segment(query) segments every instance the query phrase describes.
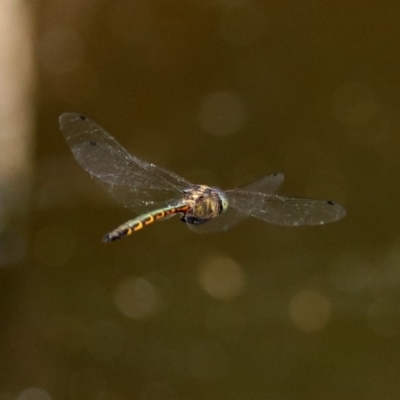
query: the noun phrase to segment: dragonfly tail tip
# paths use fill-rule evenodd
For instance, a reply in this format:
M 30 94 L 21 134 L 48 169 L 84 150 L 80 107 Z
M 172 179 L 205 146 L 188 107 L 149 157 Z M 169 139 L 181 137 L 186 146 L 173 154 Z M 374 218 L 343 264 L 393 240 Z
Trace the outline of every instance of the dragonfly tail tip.
M 103 243 L 107 243 L 115 240 L 119 238 L 117 237 L 116 237 L 110 234 L 106 234 L 103 238 L 103 240 L 102 238 Z

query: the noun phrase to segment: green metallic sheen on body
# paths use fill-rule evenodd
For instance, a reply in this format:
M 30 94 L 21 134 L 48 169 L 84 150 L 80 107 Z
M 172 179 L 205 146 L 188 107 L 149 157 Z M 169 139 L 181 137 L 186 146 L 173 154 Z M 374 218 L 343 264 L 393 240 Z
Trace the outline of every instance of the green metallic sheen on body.
M 179 205 L 177 206 L 171 206 L 167 207 L 143 214 L 121 225 L 114 230 L 104 236 L 103 241 L 105 242 L 114 241 L 122 238 L 132 233 L 141 229 L 145 226 L 149 225 L 154 222 L 174 215 L 178 213 L 187 212 L 187 205 Z

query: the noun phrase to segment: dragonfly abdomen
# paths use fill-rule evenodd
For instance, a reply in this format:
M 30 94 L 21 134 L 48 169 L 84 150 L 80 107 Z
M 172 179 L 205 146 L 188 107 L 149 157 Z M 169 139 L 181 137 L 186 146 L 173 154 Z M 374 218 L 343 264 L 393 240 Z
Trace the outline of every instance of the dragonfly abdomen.
M 172 216 L 178 213 L 186 213 L 190 207 L 187 205 L 181 205 L 179 206 L 172 206 L 150 212 L 128 221 L 118 227 L 114 230 L 104 236 L 103 242 L 108 242 L 117 240 L 129 235 L 156 221 Z

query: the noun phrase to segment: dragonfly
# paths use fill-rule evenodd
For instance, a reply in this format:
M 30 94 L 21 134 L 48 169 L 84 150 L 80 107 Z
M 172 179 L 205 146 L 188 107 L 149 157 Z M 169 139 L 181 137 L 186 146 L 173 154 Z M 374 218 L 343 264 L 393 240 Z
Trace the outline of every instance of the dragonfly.
M 283 196 L 275 194 L 284 179 L 283 173 L 272 174 L 240 187 L 228 190 L 192 183 L 174 173 L 153 164 L 143 161 L 132 155 L 101 127 L 85 116 L 74 113 L 64 113 L 59 118 L 60 128 L 76 160 L 90 175 L 118 201 L 135 212 L 138 216 L 122 224 L 104 236 L 103 241 L 108 242 L 123 238 L 157 221 L 166 219 L 176 215 L 194 232 L 212 232 L 228 230 L 247 216 L 251 216 L 272 224 L 289 226 L 320 225 L 339 220 L 346 215 L 345 209 L 340 205 L 330 200 L 322 200 Z

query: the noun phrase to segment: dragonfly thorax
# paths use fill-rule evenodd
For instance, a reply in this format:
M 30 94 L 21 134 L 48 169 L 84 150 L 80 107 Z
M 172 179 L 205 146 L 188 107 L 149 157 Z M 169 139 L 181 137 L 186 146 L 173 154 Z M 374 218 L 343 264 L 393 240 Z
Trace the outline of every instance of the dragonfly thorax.
M 211 187 L 204 185 L 196 185 L 189 189 L 184 190 L 184 194 L 183 201 L 189 208 L 185 214 L 181 216 L 181 220 L 185 222 L 197 225 L 202 224 L 214 218 L 228 209 L 228 202 L 226 197 L 220 189 Z

